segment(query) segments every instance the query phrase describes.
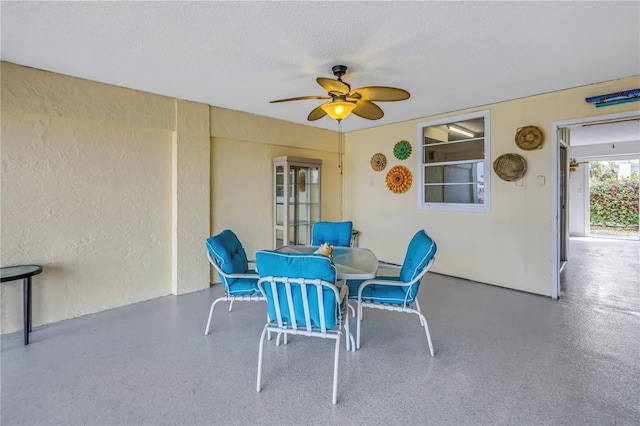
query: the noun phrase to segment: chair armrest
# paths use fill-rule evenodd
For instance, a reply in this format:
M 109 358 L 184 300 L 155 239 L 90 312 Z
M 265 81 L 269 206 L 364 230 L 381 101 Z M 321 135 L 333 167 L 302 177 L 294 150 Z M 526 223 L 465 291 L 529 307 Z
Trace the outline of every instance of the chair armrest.
M 370 285 L 379 284 L 390 286 L 394 286 L 401 287 L 409 286 L 415 283 L 417 280 L 409 282 L 405 282 L 394 280 L 387 280 L 378 278 L 374 278 L 376 279 L 367 280 L 360 284 L 358 288 L 358 300 L 361 300 L 363 291 L 365 287 Z
M 254 278 L 259 279 L 259 275 L 257 274 L 226 274 L 226 273 L 222 275 L 226 277 L 227 278 Z
M 360 293 L 362 289 L 369 285 L 378 284 L 388 285 L 393 286 L 406 286 L 411 285 L 411 283 L 403 282 L 395 280 L 387 280 L 378 278 L 374 278 L 376 279 L 367 280 L 361 283 L 359 287 L 359 293 Z

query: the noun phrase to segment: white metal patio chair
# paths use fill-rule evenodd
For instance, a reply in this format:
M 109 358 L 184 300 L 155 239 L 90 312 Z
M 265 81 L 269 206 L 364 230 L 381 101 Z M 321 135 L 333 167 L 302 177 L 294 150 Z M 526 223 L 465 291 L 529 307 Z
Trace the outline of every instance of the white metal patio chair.
M 211 237 L 206 240 L 207 254 L 209 261 L 217 271 L 224 287 L 224 295 L 214 300 L 211 305 L 205 335 L 209 334 L 212 317 L 216 303 L 224 301 L 230 301 L 229 312 L 231 311 L 234 301 L 266 301 L 257 284 L 259 277 L 255 271 L 249 269 L 249 263 L 244 248 L 234 232 L 227 229 Z
M 350 287 L 349 298 L 357 301 L 357 325 L 356 348 L 360 349 L 360 337 L 363 307 L 415 314 L 419 317 L 421 326 L 424 327 L 431 355 L 434 356 L 434 351 L 426 318 L 421 311 L 417 296 L 421 281 L 424 276 L 433 265 L 437 248 L 436 243 L 421 229 L 413 237 L 409 245 L 398 277 L 385 276 L 363 281 L 348 281 L 346 285 Z
M 270 251 L 258 251 L 256 255 L 256 262 L 260 277 L 258 286 L 267 299 L 267 308 L 268 320 L 260 337 L 257 382 L 256 390 L 260 393 L 261 383 L 264 339 L 266 334 L 272 332 L 295 335 L 335 339 L 332 403 L 337 404 L 337 385 L 340 342 L 343 326 L 346 332 L 347 349 L 349 345 L 349 325 L 346 311 L 348 287 L 336 288 L 336 269 L 330 259 L 320 254 L 299 254 Z

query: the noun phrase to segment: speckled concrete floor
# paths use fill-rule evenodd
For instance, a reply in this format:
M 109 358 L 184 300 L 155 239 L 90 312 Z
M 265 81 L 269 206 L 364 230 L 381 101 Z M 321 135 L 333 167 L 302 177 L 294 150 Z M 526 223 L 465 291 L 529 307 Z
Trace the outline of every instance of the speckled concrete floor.
M 419 297 L 431 328 L 436 357 L 429 357 L 426 339 L 415 317 L 380 311 L 366 311 L 361 350 L 355 353 L 341 352 L 338 405 L 331 405 L 333 341 L 298 337 L 285 346 L 266 345 L 262 393 L 255 392 L 258 342 L 264 317 L 264 307 L 256 303 L 237 303 L 230 315 L 222 308 L 214 314 L 213 334 L 203 336 L 210 302 L 221 292 L 219 287 L 179 297 L 166 297 L 34 329 L 30 346 L 23 346 L 21 332 L 3 336 L 1 340 L 1 425 L 59 424 L 64 425 L 352 424 L 367 425 L 412 424 L 451 425 L 581 425 L 640 424 L 640 255 L 638 242 L 572 239 L 570 247 L 572 258 L 563 273 L 561 301 L 435 274 L 428 274 Z

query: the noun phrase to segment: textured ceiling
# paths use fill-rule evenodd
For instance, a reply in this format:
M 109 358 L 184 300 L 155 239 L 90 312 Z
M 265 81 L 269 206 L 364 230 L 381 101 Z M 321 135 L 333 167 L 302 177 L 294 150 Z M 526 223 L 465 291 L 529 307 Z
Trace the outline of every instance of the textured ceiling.
M 330 68 L 337 63 L 349 66 L 349 72 L 342 78 L 354 88 L 375 85 L 397 86 L 412 93 L 408 101 L 379 103 L 386 116 L 374 122 L 353 115 L 344 120 L 343 131 L 350 131 L 640 74 L 640 2 L 324 2 L 17 2 L 1 1 L 1 58 L 5 61 L 130 88 L 334 130 L 338 127 L 328 116 L 312 123 L 305 120 L 310 111 L 324 101 L 316 100 L 269 104 L 272 99 L 326 94 L 314 79 L 319 76 L 334 78 Z

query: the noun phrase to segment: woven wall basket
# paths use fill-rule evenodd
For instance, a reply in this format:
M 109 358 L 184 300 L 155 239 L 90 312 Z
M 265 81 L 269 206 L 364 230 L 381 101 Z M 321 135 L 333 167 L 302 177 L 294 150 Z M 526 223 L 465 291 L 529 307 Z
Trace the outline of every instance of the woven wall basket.
M 542 146 L 543 140 L 543 135 L 541 131 L 538 127 L 534 126 L 527 126 L 517 129 L 515 137 L 515 142 L 518 147 L 524 150 L 531 150 L 536 149 Z
M 525 159 L 520 155 L 512 153 L 508 153 L 500 156 L 494 161 L 493 166 L 495 173 L 502 179 L 510 182 L 519 180 L 525 175 L 527 167 Z

